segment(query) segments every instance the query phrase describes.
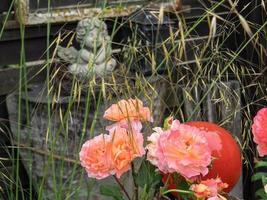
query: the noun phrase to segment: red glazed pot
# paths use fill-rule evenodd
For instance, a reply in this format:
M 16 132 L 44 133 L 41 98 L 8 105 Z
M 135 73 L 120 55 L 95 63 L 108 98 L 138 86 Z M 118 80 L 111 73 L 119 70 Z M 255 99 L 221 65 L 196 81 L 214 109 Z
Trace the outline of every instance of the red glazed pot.
M 240 150 L 235 140 L 228 131 L 214 123 L 198 121 L 193 122 L 188 122 L 185 124 L 192 126 L 203 129 L 209 131 L 215 132 L 221 137 L 222 147 L 220 151 L 213 151 L 212 156 L 216 158 L 213 163 L 212 167 L 207 175 L 202 179 L 216 178 L 217 176 L 221 178 L 221 180 L 229 185 L 227 189 L 225 189 L 226 192 L 230 192 L 238 181 L 240 177 L 242 170 L 242 163 Z
M 220 151 L 213 151 L 212 156 L 216 158 L 213 162 L 212 167 L 209 172 L 206 176 L 201 179 L 203 180 L 213 178 L 220 177 L 223 182 L 229 185 L 225 190 L 225 192 L 230 192 L 238 181 L 240 177 L 242 170 L 242 164 L 241 155 L 239 147 L 234 139 L 228 131 L 221 127 L 213 123 L 201 121 L 195 121 L 191 122 L 187 122 L 186 124 L 192 126 L 208 131 L 212 132 L 216 132 L 220 138 L 222 143 L 222 147 Z M 176 189 L 175 185 L 170 183 L 169 189 Z M 163 182 L 166 182 L 166 178 L 168 175 L 163 176 Z M 173 193 L 177 197 L 177 193 Z

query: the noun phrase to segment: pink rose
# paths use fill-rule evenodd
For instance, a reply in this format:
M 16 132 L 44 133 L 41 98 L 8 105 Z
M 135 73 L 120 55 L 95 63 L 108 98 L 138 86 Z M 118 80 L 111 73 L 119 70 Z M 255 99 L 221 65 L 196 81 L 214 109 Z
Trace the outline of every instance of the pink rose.
M 152 122 L 153 120 L 151 116 L 150 111 L 148 107 L 144 107 L 142 101 L 141 101 L 138 99 L 129 99 L 127 100 L 121 100 L 116 104 L 111 105 L 105 112 L 104 114 L 104 118 L 113 121 L 119 121 L 126 120 L 130 121 L 134 120 L 143 121 L 150 121 Z
M 80 158 L 81 165 L 86 169 L 88 176 L 89 177 L 98 179 L 102 179 L 112 174 L 114 174 L 113 165 L 112 160 L 111 162 L 109 151 L 110 153 L 110 147 L 111 139 L 109 135 L 106 135 L 102 134 L 84 143 L 79 154 Z
M 217 151 L 220 156 L 220 151 L 222 148 L 222 144 L 220 136 L 217 134 L 219 133 L 207 131 L 202 131 L 202 133 L 206 139 L 209 145 L 211 151 L 214 152 L 212 151 Z
M 159 136 L 155 136 L 158 141 L 157 144 L 152 146 L 148 146 L 147 149 L 149 150 L 148 155 L 152 156 L 152 163 L 155 163 L 160 170 L 165 173 L 169 173 L 178 172 L 183 176 L 188 179 L 201 174 L 204 176 L 208 173 L 208 167 L 210 164 L 212 159 L 211 154 L 211 150 L 207 141 L 201 130 L 197 128 L 182 124 L 178 120 L 174 120 L 168 130 L 160 132 Z M 156 148 L 156 154 L 154 153 Z
M 254 118 L 252 127 L 252 131 L 254 138 L 254 142 L 258 145 L 257 148 L 259 155 L 263 157 L 263 156 L 267 155 L 267 108 L 262 108 L 262 109 L 258 111 L 256 116 Z

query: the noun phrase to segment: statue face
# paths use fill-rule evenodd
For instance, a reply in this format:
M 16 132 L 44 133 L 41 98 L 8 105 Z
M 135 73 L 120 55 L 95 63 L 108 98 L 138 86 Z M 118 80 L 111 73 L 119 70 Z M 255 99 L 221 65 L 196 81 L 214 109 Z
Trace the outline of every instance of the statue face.
M 106 40 L 108 41 L 110 40 L 108 36 L 107 27 L 105 23 L 96 18 L 92 18 L 94 19 L 85 19 L 79 22 L 77 27 L 76 29 L 77 33 L 76 37 L 77 41 L 81 44 L 82 47 L 87 48 L 94 49 L 98 49 Z
M 98 29 L 94 29 L 90 31 L 86 34 L 86 35 L 84 39 L 84 44 L 85 46 L 93 49 L 93 48 L 97 48 L 101 46 L 101 45 L 105 39 L 103 32 L 104 31 L 102 31 Z

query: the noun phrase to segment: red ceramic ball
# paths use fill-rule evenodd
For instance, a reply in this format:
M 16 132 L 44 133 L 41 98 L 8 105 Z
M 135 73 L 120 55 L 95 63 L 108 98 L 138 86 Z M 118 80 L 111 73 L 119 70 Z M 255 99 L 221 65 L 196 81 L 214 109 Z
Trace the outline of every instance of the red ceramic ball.
M 226 192 L 230 192 L 238 181 L 241 175 L 242 170 L 242 166 L 241 153 L 238 145 L 235 140 L 229 132 L 216 124 L 208 122 L 200 121 L 195 121 L 191 122 L 187 122 L 186 124 L 192 126 L 203 129 L 207 131 L 216 132 L 220 137 L 222 143 L 222 147 L 220 151 L 213 151 L 212 156 L 216 158 L 213 163 L 212 167 L 207 175 L 202 179 L 216 178 L 217 176 L 221 178 L 221 180 L 229 185 L 227 189 L 225 189 Z
M 241 152 L 235 140 L 229 132 L 216 124 L 208 122 L 200 121 L 192 121 L 185 124 L 192 126 L 208 131 L 212 134 L 212 132 L 216 132 L 219 136 L 221 140 L 222 146 L 221 151 L 213 151 L 212 154 L 213 157 L 216 158 L 213 162 L 212 167 L 209 172 L 206 176 L 201 179 L 204 180 L 212 178 L 220 177 L 223 182 L 229 185 L 225 190 L 225 192 L 230 192 L 236 184 L 241 176 L 242 168 Z M 174 189 L 177 187 L 173 184 L 171 179 L 169 179 L 169 189 Z M 168 175 L 164 175 L 162 181 L 166 182 Z M 177 193 L 173 193 L 173 195 L 177 196 Z

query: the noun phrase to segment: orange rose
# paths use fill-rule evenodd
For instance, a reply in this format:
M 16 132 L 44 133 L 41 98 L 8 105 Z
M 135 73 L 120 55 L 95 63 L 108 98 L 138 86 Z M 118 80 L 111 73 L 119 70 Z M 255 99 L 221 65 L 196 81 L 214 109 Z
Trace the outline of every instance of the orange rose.
M 197 198 L 211 200 L 219 200 L 222 198 L 219 198 L 218 193 L 220 192 L 224 189 L 228 187 L 228 184 L 222 182 L 220 178 L 215 178 L 217 179 L 209 179 L 202 181 L 198 184 L 195 184 L 191 186 L 191 190 L 195 193 L 194 194 Z
M 118 178 L 125 172 L 129 170 L 131 166 L 131 162 L 137 157 L 142 157 L 145 153 L 145 151 L 143 145 L 143 136 L 140 132 L 135 132 L 134 128 L 131 132 L 127 129 L 117 126 L 118 127 L 113 127 L 110 131 L 110 135 L 112 139 L 111 146 L 111 159 L 114 166 L 115 171 L 116 175 Z
M 120 101 L 116 104 L 111 105 L 105 112 L 104 114 L 104 118 L 113 121 L 132 120 L 146 121 L 150 121 L 152 122 L 153 120 L 151 116 L 150 111 L 148 107 L 143 107 L 143 102 L 138 99 L 130 99 L 126 100 L 122 100 Z
M 100 134 L 102 135 L 97 136 L 90 140 L 89 140 L 83 144 L 82 148 L 79 154 L 80 158 L 81 165 L 86 169 L 88 176 L 89 177 L 98 179 L 102 179 L 107 177 L 112 174 L 114 174 L 113 165 L 113 164 L 110 158 L 110 151 L 111 137 L 108 135 Z

